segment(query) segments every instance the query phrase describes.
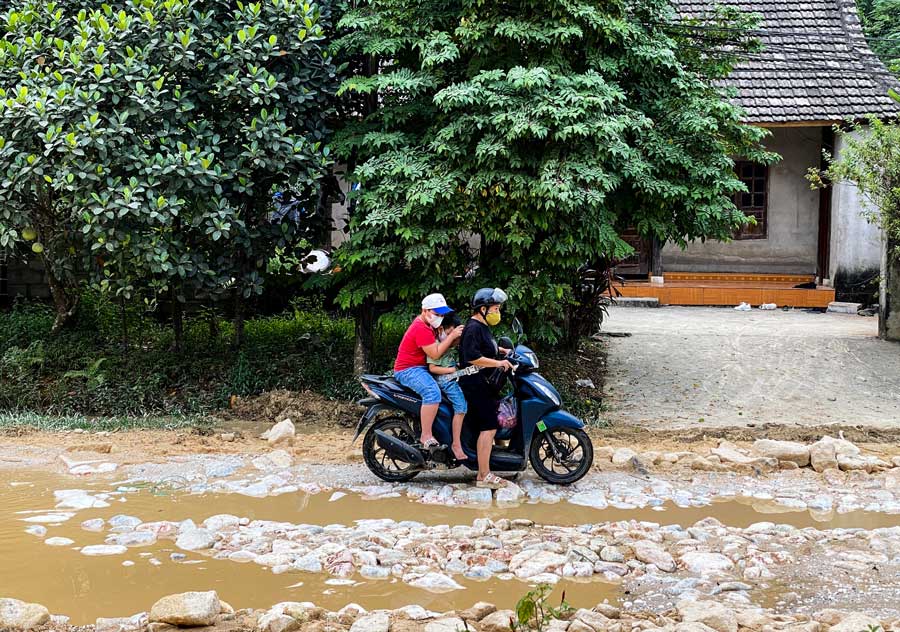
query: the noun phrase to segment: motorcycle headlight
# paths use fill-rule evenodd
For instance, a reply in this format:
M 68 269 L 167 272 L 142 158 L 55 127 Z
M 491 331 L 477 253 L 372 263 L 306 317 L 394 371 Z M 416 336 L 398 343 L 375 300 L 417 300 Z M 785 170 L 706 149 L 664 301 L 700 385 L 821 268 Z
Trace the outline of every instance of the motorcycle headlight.
M 535 369 L 539 368 L 539 362 L 537 357 L 534 352 L 528 352 L 523 354 L 529 361 Z
M 549 399 L 557 406 L 561 406 L 561 402 L 555 393 L 544 385 L 540 383 L 535 383 L 534 386 L 539 390 Z

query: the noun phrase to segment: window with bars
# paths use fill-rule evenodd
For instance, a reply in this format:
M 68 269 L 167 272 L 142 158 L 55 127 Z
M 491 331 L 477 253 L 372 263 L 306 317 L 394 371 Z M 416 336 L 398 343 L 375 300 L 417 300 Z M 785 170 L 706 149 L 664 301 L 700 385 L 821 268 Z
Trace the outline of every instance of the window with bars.
M 737 176 L 747 188 L 747 192 L 737 192 L 734 197 L 734 204 L 746 215 L 756 219 L 755 225 L 748 224 L 735 234 L 735 239 L 763 239 L 767 237 L 768 180 L 769 173 L 768 166 L 748 161 L 737 161 L 735 167 Z

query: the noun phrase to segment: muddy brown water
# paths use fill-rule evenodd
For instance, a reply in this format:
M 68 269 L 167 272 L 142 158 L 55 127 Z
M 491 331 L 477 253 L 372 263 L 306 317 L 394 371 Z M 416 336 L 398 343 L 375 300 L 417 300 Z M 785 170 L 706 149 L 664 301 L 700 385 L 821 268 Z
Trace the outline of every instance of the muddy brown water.
M 93 557 L 82 555 L 77 548 L 102 543 L 109 532 L 89 532 L 79 527 L 87 519 L 129 514 L 145 521 L 193 519 L 197 524 L 210 515 L 225 513 L 249 518 L 311 524 L 349 524 L 365 518 L 390 518 L 434 524 L 467 524 L 479 517 L 526 517 L 539 523 L 565 525 L 636 519 L 688 526 L 710 515 L 731 526 L 744 527 L 762 520 L 823 529 L 842 527 L 878 528 L 900 525 L 900 516 L 860 512 L 825 516 L 796 511 L 784 512 L 770 504 L 728 501 L 705 507 L 650 509 L 594 509 L 565 503 L 476 508 L 427 505 L 401 498 L 369 500 L 351 493 L 331 503 L 328 494 L 309 495 L 301 493 L 256 499 L 234 494 L 189 495 L 165 488 L 143 489 L 110 498 L 110 507 L 79 510 L 70 520 L 47 525 L 47 537 L 68 537 L 75 543 L 65 546 L 49 546 L 43 539 L 25 532 L 28 517 L 55 511 L 54 490 L 78 488 L 94 493 L 109 492 L 119 487 L 114 481 L 85 481 L 40 472 L 22 471 L 0 473 L 0 595 L 44 604 L 54 613 L 69 615 L 74 624 L 92 623 L 98 616 L 125 616 L 147 610 L 161 596 L 182 591 L 214 589 L 235 608 L 263 608 L 280 601 L 309 601 L 334 610 L 354 601 L 369 609 L 417 604 L 438 611 L 467 607 L 482 599 L 511 608 L 529 587 L 518 580 L 470 581 L 454 576 L 466 589 L 436 595 L 392 579 L 370 580 L 358 577 L 353 585 L 330 585 L 328 574 L 290 573 L 276 575 L 263 566 L 214 559 L 200 553 L 182 552 L 168 539 L 150 546 L 130 548 L 124 555 Z M 588 607 L 605 600 L 616 602 L 622 594 L 618 585 L 600 581 L 561 581 L 554 590 L 555 600 L 565 591 L 568 603 Z M 184 561 L 172 561 L 170 553 L 187 553 Z

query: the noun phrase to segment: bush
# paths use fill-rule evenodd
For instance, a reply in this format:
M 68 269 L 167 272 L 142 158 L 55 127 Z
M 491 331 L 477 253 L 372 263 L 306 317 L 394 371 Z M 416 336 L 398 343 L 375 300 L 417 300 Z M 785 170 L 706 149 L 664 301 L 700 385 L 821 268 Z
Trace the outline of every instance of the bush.
M 29 410 L 49 414 L 118 415 L 178 415 L 201 414 L 226 406 L 231 395 L 250 396 L 274 389 L 313 390 L 333 399 L 349 399 L 362 394 L 353 375 L 354 326 L 352 319 L 310 303 L 297 304 L 287 313 L 247 320 L 245 345 L 239 352 L 230 348 L 231 322 L 218 322 L 218 335 L 212 337 L 208 320 L 186 320 L 184 352 L 173 352 L 171 330 L 143 312 L 141 305 L 127 305 L 124 312 L 129 334 L 129 346 L 123 346 L 122 308 L 89 293 L 82 300 L 75 327 L 51 338 L 52 311 L 42 304 L 18 304 L 9 312 L 0 314 L 0 410 Z M 399 339 L 395 327 L 379 328 L 382 357 L 392 357 Z

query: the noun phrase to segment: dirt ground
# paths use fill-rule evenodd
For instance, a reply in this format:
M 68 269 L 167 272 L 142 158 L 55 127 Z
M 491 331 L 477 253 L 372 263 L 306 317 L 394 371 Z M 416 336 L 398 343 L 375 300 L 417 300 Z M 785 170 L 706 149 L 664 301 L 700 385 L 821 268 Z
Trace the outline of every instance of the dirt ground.
M 607 342 L 609 371 L 605 384 L 607 418 L 615 425 L 639 424 L 659 429 L 695 429 L 757 427 L 768 424 L 810 426 L 835 424 L 883 429 L 895 428 L 900 417 L 900 345 L 877 339 L 877 319 L 850 315 L 808 312 L 803 310 L 738 312 L 731 308 L 669 307 L 646 309 L 613 307 L 603 327 Z
M 104 460 L 123 465 L 190 457 L 194 455 L 261 454 L 272 449 L 258 436 L 283 417 L 261 416 L 252 421 L 229 418 L 209 428 L 190 430 L 145 430 L 105 433 L 44 432 L 21 429 L 0 433 L 0 468 L 38 465 L 63 472 L 67 467 L 64 459 L 71 461 Z M 724 438 L 742 447 L 759 438 L 780 439 L 813 442 L 825 434 L 840 435 L 856 443 L 870 454 L 888 459 L 896 453 L 896 446 L 900 441 L 900 428 L 874 428 L 863 426 L 823 426 L 771 424 L 754 427 L 727 428 L 703 427 L 680 429 L 653 429 L 632 425 L 617 425 L 607 428 L 588 430 L 595 447 L 629 447 L 639 452 L 650 451 L 671 452 L 688 451 L 705 454 Z M 359 441 L 353 442 L 354 429 L 331 423 L 319 422 L 299 426 L 293 446 L 279 446 L 292 454 L 297 461 L 315 464 L 357 464 L 364 468 Z M 594 468 L 603 468 L 598 461 Z

